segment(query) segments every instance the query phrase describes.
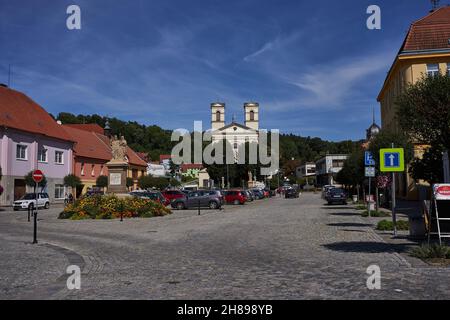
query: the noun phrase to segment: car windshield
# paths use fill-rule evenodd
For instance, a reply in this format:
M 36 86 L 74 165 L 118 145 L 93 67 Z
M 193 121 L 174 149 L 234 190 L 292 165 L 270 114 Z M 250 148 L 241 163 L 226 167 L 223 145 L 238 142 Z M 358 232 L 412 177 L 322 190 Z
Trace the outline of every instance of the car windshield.
M 29 193 L 30 194 L 26 194 L 20 199 L 23 200 L 28 200 L 35 199 L 35 194 Z

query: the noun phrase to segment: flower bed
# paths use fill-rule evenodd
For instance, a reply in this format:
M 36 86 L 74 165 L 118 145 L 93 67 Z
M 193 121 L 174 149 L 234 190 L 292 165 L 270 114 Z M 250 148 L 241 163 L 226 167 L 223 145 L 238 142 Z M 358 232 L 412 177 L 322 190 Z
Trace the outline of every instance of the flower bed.
M 95 196 L 87 197 L 80 199 L 71 204 L 67 205 L 64 210 L 59 216 L 60 219 L 70 219 L 74 220 L 89 219 L 111 219 L 123 217 L 123 218 L 146 217 L 163 216 L 171 213 L 171 210 L 165 207 L 159 203 L 148 199 L 134 198 L 136 197 L 119 198 L 113 195 L 106 196 L 96 195 Z

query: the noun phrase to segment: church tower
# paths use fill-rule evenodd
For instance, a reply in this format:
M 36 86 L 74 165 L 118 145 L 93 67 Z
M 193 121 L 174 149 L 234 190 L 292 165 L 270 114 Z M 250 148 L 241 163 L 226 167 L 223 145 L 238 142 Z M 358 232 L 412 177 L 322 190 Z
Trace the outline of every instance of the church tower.
M 225 103 L 212 103 L 211 106 L 211 128 L 213 131 L 221 128 L 225 126 Z
M 245 126 L 246 126 L 255 130 L 259 129 L 259 103 L 249 102 L 244 104 L 245 120 Z

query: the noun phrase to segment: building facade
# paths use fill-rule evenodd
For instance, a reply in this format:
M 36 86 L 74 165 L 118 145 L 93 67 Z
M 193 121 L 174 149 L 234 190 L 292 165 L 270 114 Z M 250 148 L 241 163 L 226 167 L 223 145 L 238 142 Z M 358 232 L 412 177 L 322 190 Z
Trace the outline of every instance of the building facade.
M 211 103 L 211 118 L 212 142 L 217 142 L 225 140 L 231 145 L 235 159 L 237 159 L 240 146 L 246 143 L 259 143 L 259 104 L 254 102 L 244 103 L 244 124 L 237 123 L 233 117 L 232 122 L 226 125 L 225 122 L 225 103 Z
M 26 193 L 33 190 L 33 186 L 27 186 L 24 177 L 31 171 L 38 169 L 42 170 L 47 180 L 47 184 L 43 191 L 48 193 L 51 203 L 63 202 L 66 191 L 63 182 L 64 177 L 72 171 L 72 153 L 73 141 L 48 113 L 40 106 L 24 94 L 0 85 L 0 164 L 3 175 L 0 182 L 4 189 L 3 193 L 0 197 L 0 205 L 12 205 L 13 201 L 18 199 Z
M 305 178 L 314 177 L 316 173 L 316 164 L 314 163 L 306 163 L 296 168 L 296 177 L 299 178 Z
M 450 67 L 450 7 L 442 7 L 432 12 L 423 18 L 413 23 L 410 28 L 403 44 L 390 69 L 377 99 L 381 106 L 381 121 L 382 129 L 400 133 L 401 129 L 396 118 L 396 110 L 395 101 L 396 97 L 406 89 L 408 85 L 416 83 L 420 79 L 425 76 L 432 76 L 438 73 L 444 74 L 449 73 Z M 398 183 L 397 183 L 399 194 L 409 199 L 419 199 L 418 185 L 422 182 L 416 182 L 407 174 L 398 174 Z M 421 157 L 427 145 L 411 141 L 415 144 L 414 151 L 416 157 Z
M 336 176 L 339 171 L 342 170 L 345 161 L 348 157 L 348 155 L 336 154 L 329 154 L 315 162 L 316 168 L 316 181 L 317 185 L 321 186 L 328 185 L 334 185 Z

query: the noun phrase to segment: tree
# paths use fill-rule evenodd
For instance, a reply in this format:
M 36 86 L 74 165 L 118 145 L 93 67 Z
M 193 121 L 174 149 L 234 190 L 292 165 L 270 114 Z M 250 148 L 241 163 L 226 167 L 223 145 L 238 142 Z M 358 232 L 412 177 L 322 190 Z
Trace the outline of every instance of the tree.
M 80 178 L 73 174 L 70 174 L 65 176 L 63 181 L 65 186 L 71 187 L 72 191 L 72 195 L 76 198 L 76 194 L 75 192 L 76 188 L 82 185 Z
M 418 180 L 423 179 L 431 184 L 437 183 L 443 181 L 444 177 L 443 167 L 442 160 L 442 150 L 435 147 L 431 147 L 425 151 L 422 158 L 416 158 L 412 161 L 411 166 L 409 171 L 414 179 Z
M 364 161 L 364 154 L 362 149 L 360 149 L 352 152 L 349 156 L 345 161 L 343 166 L 341 170 L 337 173 L 336 178 L 337 182 L 344 185 L 348 187 L 355 187 L 364 183 L 365 178 Z
M 99 175 L 101 176 L 97 177 L 96 182 L 96 186 L 102 188 L 104 188 L 108 186 L 108 177 L 104 175 Z
M 450 76 L 438 74 L 434 76 L 424 76 L 416 83 L 408 87 L 406 91 L 398 97 L 396 101 L 397 109 L 397 117 L 402 130 L 410 136 L 414 142 L 430 145 L 429 149 L 425 151 L 422 158 L 415 158 L 411 164 L 410 172 L 415 180 L 422 179 L 427 181 L 432 184 L 443 180 L 443 175 L 442 152 L 450 149 Z
M 450 147 L 450 76 L 440 74 L 433 76 L 424 76 L 414 84 L 408 87 L 405 92 L 398 96 L 396 100 L 398 121 L 402 129 L 417 142 L 423 142 L 431 145 L 435 147 Z
M 127 188 L 129 188 L 133 186 L 134 185 L 134 181 L 133 178 L 129 177 L 127 177 L 126 180 L 126 184 Z
M 36 184 L 32 177 L 33 171 L 31 171 L 24 177 L 26 185 L 31 187 L 35 187 Z M 40 189 L 42 190 L 46 187 L 47 183 L 47 178 L 46 180 L 45 174 L 43 178 L 38 184 L 38 187 L 42 188 Z
M 169 185 L 169 181 L 167 178 L 161 177 L 155 177 L 148 175 L 144 176 L 141 176 L 138 180 L 138 186 L 142 189 L 156 188 L 161 190 L 165 188 Z

